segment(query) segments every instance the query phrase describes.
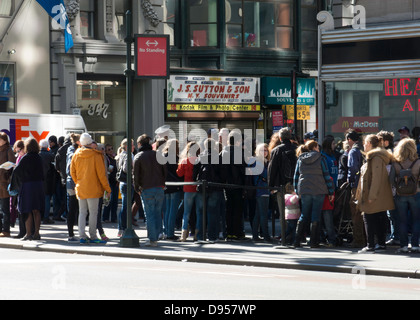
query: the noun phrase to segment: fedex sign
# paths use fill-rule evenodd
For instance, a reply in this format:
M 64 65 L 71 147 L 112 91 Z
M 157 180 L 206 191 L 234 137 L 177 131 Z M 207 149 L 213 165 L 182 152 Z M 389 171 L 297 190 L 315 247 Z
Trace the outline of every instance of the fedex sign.
M 35 138 L 38 142 L 43 139 L 47 137 L 50 131 L 44 131 L 40 132 L 35 130 L 29 130 L 25 127 L 30 127 L 30 119 L 17 119 L 9 118 L 9 129 L 2 129 L 1 131 L 5 133 L 9 136 L 10 144 L 12 145 L 18 140 L 22 140 L 31 137 Z

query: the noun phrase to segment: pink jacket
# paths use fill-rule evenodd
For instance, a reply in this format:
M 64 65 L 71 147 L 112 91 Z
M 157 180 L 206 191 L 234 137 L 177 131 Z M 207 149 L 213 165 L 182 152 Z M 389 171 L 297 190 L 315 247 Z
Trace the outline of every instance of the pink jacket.
M 285 194 L 285 216 L 286 220 L 298 220 L 301 214 L 300 208 L 299 199 L 298 195 L 294 194 Z

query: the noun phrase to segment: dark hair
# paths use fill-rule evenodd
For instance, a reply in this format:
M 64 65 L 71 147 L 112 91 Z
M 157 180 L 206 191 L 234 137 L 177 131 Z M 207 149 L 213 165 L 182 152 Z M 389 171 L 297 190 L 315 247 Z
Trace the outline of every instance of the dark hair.
M 322 144 L 322 149 L 325 153 L 329 155 L 333 155 L 334 150 L 332 148 L 332 142 L 335 140 L 334 137 L 330 136 L 326 136 L 323 141 Z
M 10 145 L 9 142 L 8 135 L 6 133 L 2 132 L 0 132 L 0 139 L 4 140 L 6 143 L 6 145 Z
M 148 145 L 152 139 L 148 135 L 144 134 L 140 136 L 139 136 L 137 140 L 137 144 L 138 143 L 143 146 L 144 145 Z
M 13 151 L 16 152 L 16 148 L 20 148 L 18 149 L 22 150 L 24 149 L 24 141 L 22 140 L 18 140 L 14 143 L 13 147 Z
M 384 141 L 388 141 L 389 143 L 388 149 L 389 149 L 393 148 L 394 144 L 394 136 L 393 132 L 386 131 L 382 130 L 377 134 L 378 138 Z
M 35 153 L 39 153 L 40 152 L 39 145 L 36 139 L 32 138 L 29 138 L 24 141 L 25 148 L 25 152 L 27 153 L 31 153 L 31 152 Z
M 350 139 L 356 142 L 356 141 L 360 140 L 360 137 L 358 133 L 353 129 L 350 129 L 346 131 L 346 135 L 345 136 L 346 140 Z

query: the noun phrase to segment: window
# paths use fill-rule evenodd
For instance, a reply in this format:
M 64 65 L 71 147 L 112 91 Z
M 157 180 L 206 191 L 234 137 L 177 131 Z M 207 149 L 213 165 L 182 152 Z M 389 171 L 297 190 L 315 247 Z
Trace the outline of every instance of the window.
M 178 44 L 176 34 L 177 34 L 176 29 L 177 26 L 176 23 L 177 22 L 176 17 L 179 11 L 179 1 L 177 0 L 165 0 L 164 2 L 163 13 L 163 18 L 162 22 L 164 27 L 164 34 L 169 35 L 170 37 L 170 45 L 173 46 L 178 46 Z
M 363 134 L 377 133 L 382 130 L 390 131 L 394 132 L 395 140 L 399 140 L 399 134 L 397 130 L 406 125 L 411 130 L 418 128 L 414 131 L 420 130 L 420 100 L 417 98 L 420 93 L 420 78 L 389 78 L 387 79 L 326 82 L 324 87 L 325 99 L 325 134 L 329 134 L 343 139 L 346 130 L 352 128 Z
M 302 13 L 301 22 L 302 29 L 301 32 L 302 52 L 311 54 L 317 53 L 318 47 L 318 23 L 316 17 L 318 11 L 317 6 L 317 0 L 302 0 L 302 6 L 301 15 Z
M 99 86 L 95 83 L 89 82 L 87 84 L 83 84 L 82 87 L 82 100 L 91 100 L 100 99 L 101 95 L 101 86 Z
M 127 10 L 132 10 L 131 7 L 131 1 L 129 0 L 125 0 L 121 1 L 115 2 L 115 17 L 116 15 L 115 24 L 116 22 L 115 31 L 116 29 L 118 39 L 123 40 L 125 39 L 126 35 L 126 14 Z
M 0 64 L 0 112 L 15 112 L 15 90 L 14 86 L 15 86 L 14 72 L 15 68 L 14 64 Z
M 217 0 L 188 0 L 189 16 L 189 37 L 191 47 L 214 47 L 218 46 L 217 17 L 218 12 L 217 7 Z
M 87 38 L 94 39 L 96 35 L 95 14 L 95 10 L 97 13 L 96 6 L 96 1 L 90 0 L 84 0 L 86 1 L 81 1 L 80 6 L 80 28 L 81 34 L 83 38 Z
M 294 15 L 293 4 L 292 0 L 260 1 L 232 0 L 226 0 L 226 37 L 227 47 L 246 47 L 269 48 L 294 49 Z
M 0 3 L 0 16 L 11 16 L 13 13 L 13 1 L 11 0 L 1 0 Z

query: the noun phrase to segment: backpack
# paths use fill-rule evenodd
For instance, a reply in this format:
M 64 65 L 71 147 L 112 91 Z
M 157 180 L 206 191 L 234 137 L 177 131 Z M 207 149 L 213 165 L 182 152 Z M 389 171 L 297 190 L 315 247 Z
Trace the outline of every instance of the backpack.
M 291 150 L 287 150 L 282 152 L 281 157 L 281 164 L 282 178 L 285 181 L 281 181 L 282 185 L 284 185 L 288 182 L 292 183 L 294 176 L 296 164 L 297 163 L 296 150 L 292 149 Z
M 408 169 L 403 169 L 403 168 L 399 162 L 398 164 L 401 168 L 401 169 L 397 178 L 396 189 L 397 194 L 401 196 L 408 196 L 415 195 L 417 191 L 418 179 L 418 177 L 415 177 L 412 172 L 412 169 L 414 165 L 417 161 L 418 159 L 414 160 L 411 165 Z

